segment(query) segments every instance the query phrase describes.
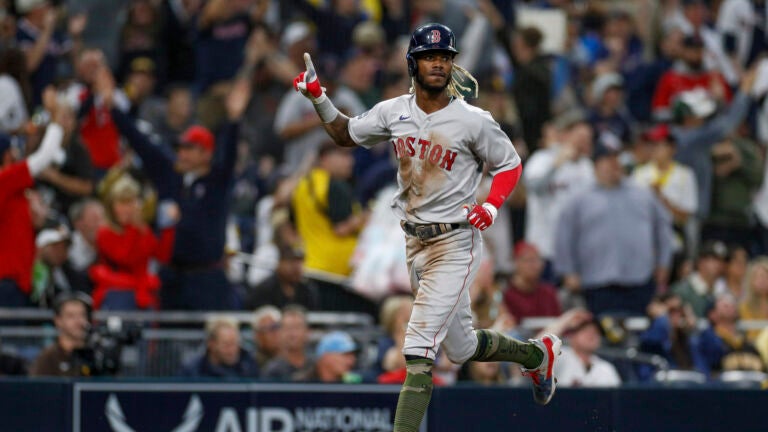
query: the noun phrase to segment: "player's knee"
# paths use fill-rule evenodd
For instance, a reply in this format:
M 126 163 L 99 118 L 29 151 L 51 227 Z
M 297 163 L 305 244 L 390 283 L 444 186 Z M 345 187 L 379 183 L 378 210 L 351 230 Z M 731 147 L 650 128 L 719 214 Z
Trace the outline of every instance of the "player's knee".
M 457 364 L 462 364 L 469 360 L 474 353 L 474 347 L 465 347 L 465 349 L 460 350 L 456 350 L 446 349 L 445 351 L 448 358 L 452 363 Z

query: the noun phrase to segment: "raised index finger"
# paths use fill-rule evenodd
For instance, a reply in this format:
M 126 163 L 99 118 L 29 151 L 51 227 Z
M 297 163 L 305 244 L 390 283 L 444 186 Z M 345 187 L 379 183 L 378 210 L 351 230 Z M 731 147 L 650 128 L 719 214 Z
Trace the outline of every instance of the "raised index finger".
M 314 74 L 315 70 L 310 54 L 305 52 L 304 55 L 304 59 L 307 73 L 310 74 Z

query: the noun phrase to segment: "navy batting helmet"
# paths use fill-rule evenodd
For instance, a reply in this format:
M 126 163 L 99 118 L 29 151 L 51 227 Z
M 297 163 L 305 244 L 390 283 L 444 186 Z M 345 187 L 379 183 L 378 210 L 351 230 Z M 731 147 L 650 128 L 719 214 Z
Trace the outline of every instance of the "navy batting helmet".
M 437 23 L 428 23 L 417 28 L 413 33 L 411 37 L 406 58 L 408 64 L 409 76 L 415 76 L 417 68 L 416 61 L 413 57 L 413 54 L 428 51 L 445 51 L 453 53 L 454 55 L 460 53 L 456 48 L 455 37 L 453 33 L 447 26 Z

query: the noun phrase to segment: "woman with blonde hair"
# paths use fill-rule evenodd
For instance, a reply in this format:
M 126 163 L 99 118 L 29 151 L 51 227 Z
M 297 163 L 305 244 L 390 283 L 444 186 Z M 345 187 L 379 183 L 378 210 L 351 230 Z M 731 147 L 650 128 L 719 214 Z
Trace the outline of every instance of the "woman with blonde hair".
M 743 292 L 744 297 L 739 307 L 740 320 L 768 320 L 768 257 L 763 256 L 757 258 L 752 261 L 746 274 Z M 749 342 L 754 342 L 759 334 L 761 329 L 752 329 L 747 332 L 747 338 Z
M 93 293 L 94 308 L 117 309 L 149 309 L 157 307 L 160 279 L 149 270 L 150 259 L 156 259 L 163 263 L 168 261 L 172 251 L 175 231 L 172 226 L 178 218 L 178 209 L 165 208 L 161 205 L 159 210 L 158 225 L 162 228 L 159 239 L 143 220 L 139 184 L 129 176 L 124 175 L 115 182 L 107 197 L 106 208 L 111 223 L 99 229 L 96 239 L 98 260 L 89 273 L 95 285 Z

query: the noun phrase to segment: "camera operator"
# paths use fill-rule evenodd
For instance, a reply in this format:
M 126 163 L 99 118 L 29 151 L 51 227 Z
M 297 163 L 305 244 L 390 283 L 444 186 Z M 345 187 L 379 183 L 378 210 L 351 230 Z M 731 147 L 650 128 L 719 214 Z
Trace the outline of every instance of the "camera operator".
M 58 331 L 58 336 L 55 344 L 46 348 L 36 359 L 30 370 L 30 376 L 58 376 L 73 377 L 82 375 L 81 368 L 77 367 L 77 362 L 74 351 L 85 347 L 89 326 L 89 316 L 91 304 L 90 297 L 80 292 L 67 292 L 57 296 L 53 308 L 55 314 L 54 323 Z

